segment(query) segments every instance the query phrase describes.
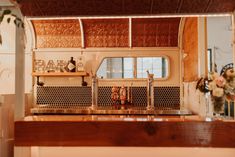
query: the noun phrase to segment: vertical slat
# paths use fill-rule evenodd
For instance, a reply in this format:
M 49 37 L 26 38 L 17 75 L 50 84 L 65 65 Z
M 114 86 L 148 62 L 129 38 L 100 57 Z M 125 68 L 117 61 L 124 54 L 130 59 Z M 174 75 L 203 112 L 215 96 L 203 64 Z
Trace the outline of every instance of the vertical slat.
M 85 48 L 85 43 L 84 40 L 85 42 L 84 37 L 84 32 L 82 20 L 79 18 L 78 18 L 80 26 L 81 36 L 81 47 L 84 48 Z
M 132 18 L 129 18 L 129 46 L 131 49 L 132 45 Z

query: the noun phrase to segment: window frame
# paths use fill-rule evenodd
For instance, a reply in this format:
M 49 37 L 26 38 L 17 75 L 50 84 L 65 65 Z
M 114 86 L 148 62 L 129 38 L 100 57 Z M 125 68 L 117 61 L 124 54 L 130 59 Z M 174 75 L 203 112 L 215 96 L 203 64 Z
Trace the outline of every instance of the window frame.
M 153 57 L 151 58 L 157 57 L 161 57 L 165 58 L 168 64 L 167 70 L 168 70 L 166 77 L 162 78 L 154 78 L 154 80 L 157 80 L 164 81 L 169 79 L 171 75 L 170 66 L 171 68 L 170 58 L 166 55 L 147 56 L 143 55 L 145 56 L 139 55 L 141 56 L 137 55 L 132 55 L 134 56 L 111 56 L 109 57 L 109 56 L 102 58 L 101 62 L 99 64 L 97 69 L 96 70 L 96 74 L 98 78 L 98 79 L 103 80 L 108 80 L 112 81 L 117 80 L 145 80 L 148 78 L 137 78 L 137 58 L 146 58 L 144 57 L 148 58 Z M 98 77 L 97 73 L 99 69 L 101 66 L 101 65 L 105 59 L 108 59 L 106 58 L 133 58 L 133 76 L 135 77 L 131 78 L 104 78 Z

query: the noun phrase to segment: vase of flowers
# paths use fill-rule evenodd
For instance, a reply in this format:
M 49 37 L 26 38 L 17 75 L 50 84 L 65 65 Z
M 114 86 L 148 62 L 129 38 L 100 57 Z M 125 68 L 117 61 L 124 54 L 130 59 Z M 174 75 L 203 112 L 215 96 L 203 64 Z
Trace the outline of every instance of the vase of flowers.
M 213 105 L 213 111 L 215 115 L 219 115 L 224 113 L 224 107 L 225 97 L 223 96 L 219 97 L 213 96 L 211 96 L 211 100 Z
M 218 73 L 214 72 L 209 73 L 209 76 L 200 78 L 197 84 L 196 88 L 200 91 L 204 93 L 210 92 L 212 105 L 213 105 L 213 111 L 215 115 L 220 115 L 224 113 L 224 106 L 225 100 L 231 100 L 233 101 L 235 97 L 235 73 L 233 69 L 233 68 L 230 67 L 222 71 L 220 75 Z

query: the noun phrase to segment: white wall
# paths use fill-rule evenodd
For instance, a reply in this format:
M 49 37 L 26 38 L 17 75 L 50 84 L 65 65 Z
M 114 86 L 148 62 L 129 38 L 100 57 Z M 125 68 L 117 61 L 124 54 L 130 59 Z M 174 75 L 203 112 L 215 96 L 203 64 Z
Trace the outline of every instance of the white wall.
M 0 0 L 0 6 L 12 6 L 12 3 L 10 1 L 12 0 Z
M 6 21 L 9 16 L 6 16 L 0 26 L 0 31 L 2 38 L 2 45 L 0 45 L 0 94 L 14 94 L 15 92 L 15 26 L 12 19 L 11 18 L 12 22 L 8 23 Z
M 211 102 L 210 97 L 206 96 L 203 92 L 202 94 L 199 90 L 196 90 L 196 86 L 197 82 L 189 82 L 191 83 L 185 82 L 184 85 L 184 101 L 183 99 L 185 106 L 183 106 L 187 109 L 188 109 L 194 113 L 199 115 L 203 117 L 210 116 L 214 115 L 213 114 L 213 108 Z
M 208 17 L 207 20 L 207 28 L 208 32 L 207 36 L 208 40 L 208 48 L 212 49 L 213 52 L 215 56 L 215 62 L 217 65 L 218 71 L 219 73 L 222 67 L 223 66 L 229 63 L 232 63 L 232 38 L 232 34 L 231 17 Z
M 105 57 L 126 57 L 131 56 L 135 57 L 140 56 L 140 57 L 161 56 L 166 56 L 169 60 L 169 78 L 155 81 L 155 86 L 180 86 L 179 53 L 179 48 L 147 48 L 143 49 L 139 48 L 135 48 L 131 49 L 127 48 L 121 48 L 111 49 L 105 48 L 103 49 L 87 49 L 83 50 L 83 54 L 85 62 L 85 70 L 90 73 L 91 71 L 96 72 L 100 64 Z M 72 55 L 76 60 L 81 54 L 81 50 L 77 49 L 38 49 L 35 53 L 35 58 L 45 60 L 46 64 L 51 58 L 55 62 L 59 59 L 69 60 Z M 99 79 L 99 85 L 103 86 L 104 85 L 108 86 L 119 85 L 133 83 L 133 86 L 146 86 L 146 79 L 124 79 L 126 80 L 120 79 Z M 48 85 L 81 85 L 81 78 L 57 78 L 40 78 Z M 85 78 L 89 86 L 91 83 L 90 77 Z M 27 67 L 31 70 L 31 66 Z

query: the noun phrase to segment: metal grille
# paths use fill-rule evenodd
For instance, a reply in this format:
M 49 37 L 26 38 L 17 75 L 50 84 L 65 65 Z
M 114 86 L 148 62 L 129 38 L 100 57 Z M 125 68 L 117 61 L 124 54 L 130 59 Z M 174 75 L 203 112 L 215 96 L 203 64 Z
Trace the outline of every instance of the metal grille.
M 180 87 L 154 87 L 154 102 L 156 109 L 163 110 L 180 109 Z
M 135 108 L 136 107 L 147 107 L 147 87 L 132 87 L 132 102 Z
M 46 87 L 37 87 L 37 97 L 36 104 L 40 107 L 66 108 L 71 107 L 80 107 L 91 106 L 91 100 L 92 102 L 91 96 L 92 98 L 91 91 L 91 87 L 83 87 L 69 86 L 63 87 L 65 86 L 48 86 Z
M 44 87 L 37 87 L 36 106 L 42 108 L 86 108 L 90 106 L 92 102 L 91 87 L 65 86 L 46 86 Z M 154 102 L 156 109 L 163 110 L 180 109 L 180 87 L 154 87 Z M 141 109 L 145 110 L 147 105 L 147 87 L 131 87 L 131 91 L 133 107 L 135 109 Z M 98 88 L 98 106 L 102 108 L 103 107 L 111 107 L 112 110 L 112 105 L 113 103 L 111 99 L 111 86 L 102 86 Z
M 112 87 L 98 87 L 98 106 L 103 106 L 101 107 L 107 106 L 111 106 L 113 103 L 111 97 L 111 93 L 112 93 L 111 91 Z
M 133 107 L 146 107 L 147 105 L 147 88 L 145 87 L 133 87 L 131 88 L 132 94 L 132 99 Z M 103 87 L 99 87 L 98 90 L 98 106 L 102 107 L 111 106 L 112 106 L 113 103 L 111 97 L 111 91 L 112 87 L 108 87 L 107 86 Z

